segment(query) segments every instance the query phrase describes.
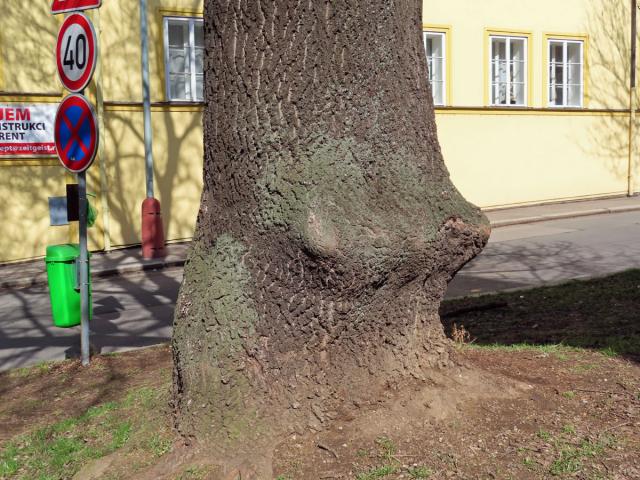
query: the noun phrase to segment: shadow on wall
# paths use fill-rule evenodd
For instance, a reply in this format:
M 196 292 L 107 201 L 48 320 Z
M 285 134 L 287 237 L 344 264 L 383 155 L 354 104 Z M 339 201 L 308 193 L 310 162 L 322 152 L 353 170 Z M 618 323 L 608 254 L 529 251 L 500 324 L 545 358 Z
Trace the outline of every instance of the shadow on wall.
M 106 167 L 109 186 L 109 205 L 112 243 L 115 247 L 140 243 L 140 207 L 146 195 L 143 112 L 140 103 L 142 99 L 140 68 L 138 2 L 120 1 L 117 9 L 104 10 L 101 22 L 113 30 L 104 40 L 104 49 L 109 52 L 103 59 L 106 109 L 105 113 Z M 155 106 L 152 111 L 155 197 L 161 201 L 166 240 L 180 240 L 192 237 L 200 201 L 203 167 L 202 114 L 197 108 L 172 105 Z M 151 94 L 153 101 L 164 100 L 164 55 L 160 17 L 154 14 L 163 3 L 151 0 L 149 4 L 149 28 Z M 196 10 L 202 5 L 200 0 L 180 2 L 183 8 Z M 122 59 L 129 59 L 127 74 L 118 76 L 108 73 L 122 71 Z M 124 100 L 134 104 L 122 107 L 108 102 L 113 100 L 118 101 Z
M 140 244 L 141 204 L 145 197 L 144 139 L 140 67 L 138 2 L 114 0 L 100 10 L 102 62 L 102 86 L 93 82 L 86 93 L 92 102 L 101 95 L 106 103 L 104 114 L 103 150 L 109 213 L 109 233 L 112 246 Z M 188 239 L 192 236 L 200 200 L 202 184 L 202 111 L 195 107 L 156 105 L 153 110 L 155 196 L 161 200 L 166 238 L 170 240 Z M 74 227 L 50 227 L 48 219 L 48 197 L 65 195 L 65 184 L 76 180 L 58 165 L 55 158 L 37 164 L 2 166 L 3 183 L 0 187 L 0 216 L 7 219 L 12 228 L 4 230 L 0 248 L 12 254 L 6 260 L 16 260 L 42 255 L 47 244 L 63 243 L 76 236 Z M 35 8 L 26 9 L 22 0 L 8 0 L 3 7 L 3 28 L 0 34 L 0 69 L 10 65 L 21 65 L 10 84 L 0 85 L 0 89 L 27 92 L 63 92 L 56 75 L 51 47 L 55 42 L 61 18 L 49 15 L 49 2 L 39 2 Z M 164 100 L 163 82 L 156 78 L 164 73 L 164 51 L 160 39 L 162 26 L 155 23 L 160 17 L 154 14 L 163 2 L 151 0 L 149 4 L 152 92 L 153 101 Z M 90 231 L 92 250 L 104 248 L 103 207 L 100 200 L 101 179 L 100 158 L 89 171 L 89 192 L 99 195 L 94 202 L 99 212 L 98 223 Z M 196 10 L 201 4 L 200 0 L 179 1 L 182 7 Z M 7 38 L 8 32 L 21 32 L 18 38 Z M 127 69 L 118 68 L 124 60 Z M 128 103 L 120 107 L 113 101 Z M 0 73 L 0 78 L 7 75 L 6 71 Z
M 617 180 L 626 181 L 628 176 L 629 128 L 629 103 L 631 36 L 630 2 L 621 2 L 617 0 L 599 0 L 594 2 L 587 15 L 586 31 L 590 32 L 589 47 L 589 62 L 590 80 L 588 98 L 591 107 L 618 111 L 609 113 L 591 126 L 588 137 L 591 141 L 590 145 L 583 150 L 590 155 L 595 155 L 605 163 L 608 170 Z M 637 172 L 639 166 L 637 154 L 632 169 Z
M 2 23 L 3 27 L 0 31 L 0 68 L 4 69 L 0 76 L 4 81 L 0 88 L 15 92 L 14 86 L 19 85 L 22 91 L 37 92 L 60 92 L 62 88 L 57 78 L 53 52 L 61 19 L 50 14 L 50 2 L 44 1 L 27 3 L 21 0 L 2 0 Z M 20 66 L 12 69 L 11 66 Z
M 202 114 L 197 112 L 154 111 L 152 115 L 154 126 L 154 178 L 155 196 L 161 201 L 166 240 L 178 240 L 192 237 L 202 186 Z M 114 235 L 113 242 L 115 246 L 140 243 L 140 208 L 145 196 L 144 144 L 142 112 L 107 111 L 105 120 L 106 138 L 111 142 L 107 154 L 107 168 L 110 188 L 109 199 L 110 216 Z
M 5 158 L 0 160 L 0 218 L 4 222 L 0 241 L 0 261 L 22 259 L 43 255 L 47 244 L 67 242 L 69 237 L 67 227 L 49 227 L 48 196 L 64 196 L 66 181 L 71 179 L 59 165 L 56 158 L 49 158 L 39 161 L 21 162 Z M 0 93 L 44 93 L 54 96 L 41 101 L 57 100 L 59 94 L 62 99 L 62 88 L 57 78 L 53 52 L 60 20 L 49 13 L 50 2 L 26 2 L 18 0 L 4 0 L 2 4 L 2 16 L 0 32 Z M 0 103 L 6 103 L 9 97 L 0 94 Z

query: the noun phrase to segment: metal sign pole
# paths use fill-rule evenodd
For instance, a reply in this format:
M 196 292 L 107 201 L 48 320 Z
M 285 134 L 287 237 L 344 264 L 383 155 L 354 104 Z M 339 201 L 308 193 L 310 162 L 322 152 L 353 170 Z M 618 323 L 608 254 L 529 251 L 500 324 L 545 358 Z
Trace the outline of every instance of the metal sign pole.
M 90 20 L 78 11 L 100 7 L 103 0 L 76 0 L 65 4 L 66 0 L 53 0 L 51 10 L 52 14 L 74 12 L 69 16 L 65 15 L 65 19 L 58 34 L 55 53 L 58 75 L 63 85 L 72 92 L 79 93 L 67 96 L 58 107 L 55 122 L 55 143 L 58 156 L 63 166 L 68 170 L 77 174 L 78 192 L 79 247 L 80 251 L 77 266 L 79 271 L 81 340 L 81 361 L 83 366 L 88 366 L 90 362 L 90 334 L 89 323 L 91 315 L 88 242 L 87 233 L 88 225 L 87 220 L 88 208 L 86 171 L 94 160 L 99 142 L 99 129 L 94 109 L 84 96 L 84 90 L 91 80 L 95 69 L 98 49 L 96 32 Z M 68 115 L 71 107 L 81 111 L 80 119 L 74 120 Z M 83 46 L 83 64 L 79 62 L 80 45 Z M 76 76 L 76 69 L 81 72 L 81 76 Z
M 630 70 L 629 108 L 630 109 L 629 124 L 629 140 L 628 163 L 628 179 L 627 177 L 628 196 L 633 196 L 635 192 L 634 179 L 634 158 L 635 154 L 634 149 L 635 144 L 636 116 L 636 104 L 635 100 L 636 94 L 636 79 L 637 57 L 637 0 L 631 0 L 631 17 Z
M 89 280 L 89 266 L 87 232 L 88 228 L 87 223 L 87 214 L 88 210 L 87 195 L 86 170 L 77 174 L 79 202 L 79 235 L 80 257 L 80 290 L 81 322 L 81 362 L 83 366 L 88 366 L 90 362 L 90 342 L 89 321 L 90 317 Z M 84 88 L 79 94 L 84 95 Z
M 80 280 L 81 314 L 81 358 L 83 366 L 87 366 L 90 361 L 89 318 L 90 305 L 89 294 L 89 266 L 87 236 L 87 206 L 86 183 L 86 170 L 77 174 L 79 201 L 79 233 L 80 255 Z
M 140 18 L 141 40 L 141 50 L 142 54 L 141 59 L 144 120 L 145 167 L 146 177 L 146 198 L 154 198 L 153 165 L 152 132 L 151 117 L 150 85 L 149 78 L 149 57 L 148 34 L 147 7 L 147 0 L 140 0 Z

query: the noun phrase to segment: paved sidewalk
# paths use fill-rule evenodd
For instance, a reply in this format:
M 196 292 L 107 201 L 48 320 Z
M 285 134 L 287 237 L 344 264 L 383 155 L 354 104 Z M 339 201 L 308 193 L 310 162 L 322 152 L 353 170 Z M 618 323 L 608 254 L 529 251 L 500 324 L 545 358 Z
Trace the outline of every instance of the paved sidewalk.
M 636 196 L 561 203 L 492 210 L 485 211 L 494 228 L 552 220 L 613 213 L 619 213 L 640 210 L 640 197 Z M 106 253 L 100 252 L 93 253 L 91 261 L 92 277 L 98 278 L 140 271 L 159 270 L 169 267 L 178 267 L 184 265 L 189 246 L 186 242 L 167 245 L 168 256 L 163 259 L 143 260 L 139 247 L 116 250 Z M 32 261 L 0 265 L 0 290 L 15 289 L 47 284 L 44 259 Z
M 578 201 L 502 209 L 490 210 L 485 212 L 490 220 L 493 228 L 497 228 L 512 225 L 532 223 L 557 219 L 573 218 L 577 217 L 634 211 L 640 210 L 640 196 L 633 197 L 621 197 L 605 199 Z
M 105 277 L 127 273 L 162 269 L 184 265 L 189 245 L 188 242 L 166 245 L 167 257 L 160 259 L 154 259 L 146 260 L 142 258 L 140 247 L 129 248 L 116 250 L 107 253 L 101 252 L 94 252 L 91 257 L 91 275 L 95 278 Z M 3 290 L 10 289 L 23 288 L 40 285 L 47 284 L 46 268 L 44 259 L 0 265 L 0 294 Z

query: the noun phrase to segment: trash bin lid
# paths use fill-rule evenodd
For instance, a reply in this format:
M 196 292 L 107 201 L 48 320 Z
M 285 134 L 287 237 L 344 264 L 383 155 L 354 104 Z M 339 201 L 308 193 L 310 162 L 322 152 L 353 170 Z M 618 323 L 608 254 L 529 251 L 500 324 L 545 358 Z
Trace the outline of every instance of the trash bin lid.
M 80 255 L 80 250 L 78 244 L 63 244 L 61 245 L 55 245 L 47 246 L 46 253 L 45 262 L 61 262 L 73 260 Z

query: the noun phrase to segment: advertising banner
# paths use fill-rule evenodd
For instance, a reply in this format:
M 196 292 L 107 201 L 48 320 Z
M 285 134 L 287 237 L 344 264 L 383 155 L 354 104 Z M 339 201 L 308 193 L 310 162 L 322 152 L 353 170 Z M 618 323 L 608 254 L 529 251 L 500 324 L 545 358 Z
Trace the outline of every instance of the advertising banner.
M 0 104 L 0 157 L 11 157 L 56 156 L 56 151 L 54 136 L 54 123 L 58 105 L 51 103 L 19 104 L 11 103 L 9 104 Z

